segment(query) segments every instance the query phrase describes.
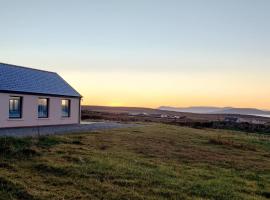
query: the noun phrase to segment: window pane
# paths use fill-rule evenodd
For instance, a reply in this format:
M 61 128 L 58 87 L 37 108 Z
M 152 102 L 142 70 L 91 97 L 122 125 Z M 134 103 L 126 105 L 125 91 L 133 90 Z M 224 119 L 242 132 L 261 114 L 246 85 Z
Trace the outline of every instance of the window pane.
M 22 110 L 21 106 L 22 102 L 22 97 L 11 97 L 9 101 L 9 117 L 12 118 L 21 118 L 22 114 Z
M 61 101 L 62 113 L 62 117 L 70 117 L 70 100 L 64 99 Z
M 48 118 L 48 109 L 49 111 L 48 107 L 49 109 L 48 103 L 48 99 L 44 98 L 40 98 L 38 101 L 38 117 L 41 118 Z

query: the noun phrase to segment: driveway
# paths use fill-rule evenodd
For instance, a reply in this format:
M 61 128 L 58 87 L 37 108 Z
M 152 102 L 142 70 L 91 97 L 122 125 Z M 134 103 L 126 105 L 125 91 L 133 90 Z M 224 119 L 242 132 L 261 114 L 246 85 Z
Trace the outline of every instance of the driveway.
M 98 130 L 104 130 L 109 129 L 122 128 L 134 126 L 134 124 L 125 124 L 114 122 L 82 122 L 81 124 L 69 125 L 46 126 L 38 127 L 33 127 L 13 128 L 4 128 L 0 129 L 0 137 L 3 136 L 14 136 L 18 137 L 35 136 L 45 135 L 62 134 L 68 133 L 83 132 L 88 132 Z

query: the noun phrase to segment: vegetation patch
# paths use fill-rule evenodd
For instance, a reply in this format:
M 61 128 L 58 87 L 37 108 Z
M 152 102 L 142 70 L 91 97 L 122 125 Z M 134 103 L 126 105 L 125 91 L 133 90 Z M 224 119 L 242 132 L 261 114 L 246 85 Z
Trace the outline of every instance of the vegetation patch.
M 21 138 L 5 137 L 1 137 L 0 140 L 0 157 L 6 159 L 12 159 L 16 158 L 19 159 L 25 159 L 38 155 L 38 152 L 32 148 L 33 142 L 30 138 Z
M 34 169 L 41 173 L 45 175 L 50 174 L 57 176 L 61 176 L 70 175 L 70 172 L 66 167 L 62 166 L 58 166 L 45 163 L 42 163 L 34 165 Z
M 270 191 L 265 191 L 261 193 L 261 195 L 269 199 L 270 199 Z
M 162 124 L 148 124 L 144 126 L 137 126 L 116 130 L 106 130 L 98 132 L 70 134 L 57 136 L 45 136 L 38 138 L 1 138 L 0 183 L 0 199 L 10 200 L 23 199 L 110 199 L 144 199 L 148 200 L 159 199 L 177 199 L 226 200 L 230 199 L 265 200 L 269 199 L 270 177 L 270 153 L 269 144 L 270 136 L 265 135 L 249 134 L 243 132 L 212 129 L 198 129 Z M 38 152 L 38 156 L 32 156 L 31 150 Z M 27 159 L 22 159 L 23 155 Z
M 205 181 L 202 180 L 197 183 L 196 183 L 188 190 L 190 191 L 192 195 L 197 196 L 203 198 L 210 199 L 214 199 L 233 200 L 239 200 L 243 199 L 241 196 L 237 195 L 233 188 L 224 181 L 225 182 L 220 182 L 215 180 Z
M 255 147 L 248 144 L 238 143 L 234 142 L 236 141 L 223 139 L 220 137 L 216 137 L 218 138 L 213 138 L 209 139 L 209 142 L 210 144 L 219 145 L 230 147 L 236 148 L 239 149 L 247 150 L 256 151 L 256 148 Z
M 58 138 L 56 137 L 58 136 L 42 136 L 38 138 L 37 146 L 46 148 L 51 147 L 55 145 L 60 144 L 62 141 Z
M 7 162 L 0 162 L 0 168 L 7 169 L 8 169 L 12 170 L 13 168 L 13 166 Z
M 0 199 L 3 200 L 11 199 L 26 200 L 34 200 L 35 198 L 26 191 L 22 186 L 17 183 L 15 183 L 3 177 L 0 177 Z

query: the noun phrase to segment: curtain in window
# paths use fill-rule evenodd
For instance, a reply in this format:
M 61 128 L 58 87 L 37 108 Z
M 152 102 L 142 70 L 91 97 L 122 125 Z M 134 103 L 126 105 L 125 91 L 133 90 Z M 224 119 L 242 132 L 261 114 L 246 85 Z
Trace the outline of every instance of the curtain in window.
M 48 99 L 41 99 L 41 97 L 38 101 L 38 117 L 41 118 L 47 118 L 48 116 Z
M 9 101 L 9 117 L 12 118 L 21 118 L 21 97 L 11 97 Z
M 69 117 L 70 115 L 70 100 L 63 99 L 61 102 L 62 112 L 62 117 Z

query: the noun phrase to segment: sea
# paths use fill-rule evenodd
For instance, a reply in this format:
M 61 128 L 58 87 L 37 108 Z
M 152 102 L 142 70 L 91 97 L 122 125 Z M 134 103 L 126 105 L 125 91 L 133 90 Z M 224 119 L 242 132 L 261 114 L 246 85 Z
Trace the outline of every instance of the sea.
M 256 116 L 265 117 L 270 118 L 270 115 L 253 115 Z

